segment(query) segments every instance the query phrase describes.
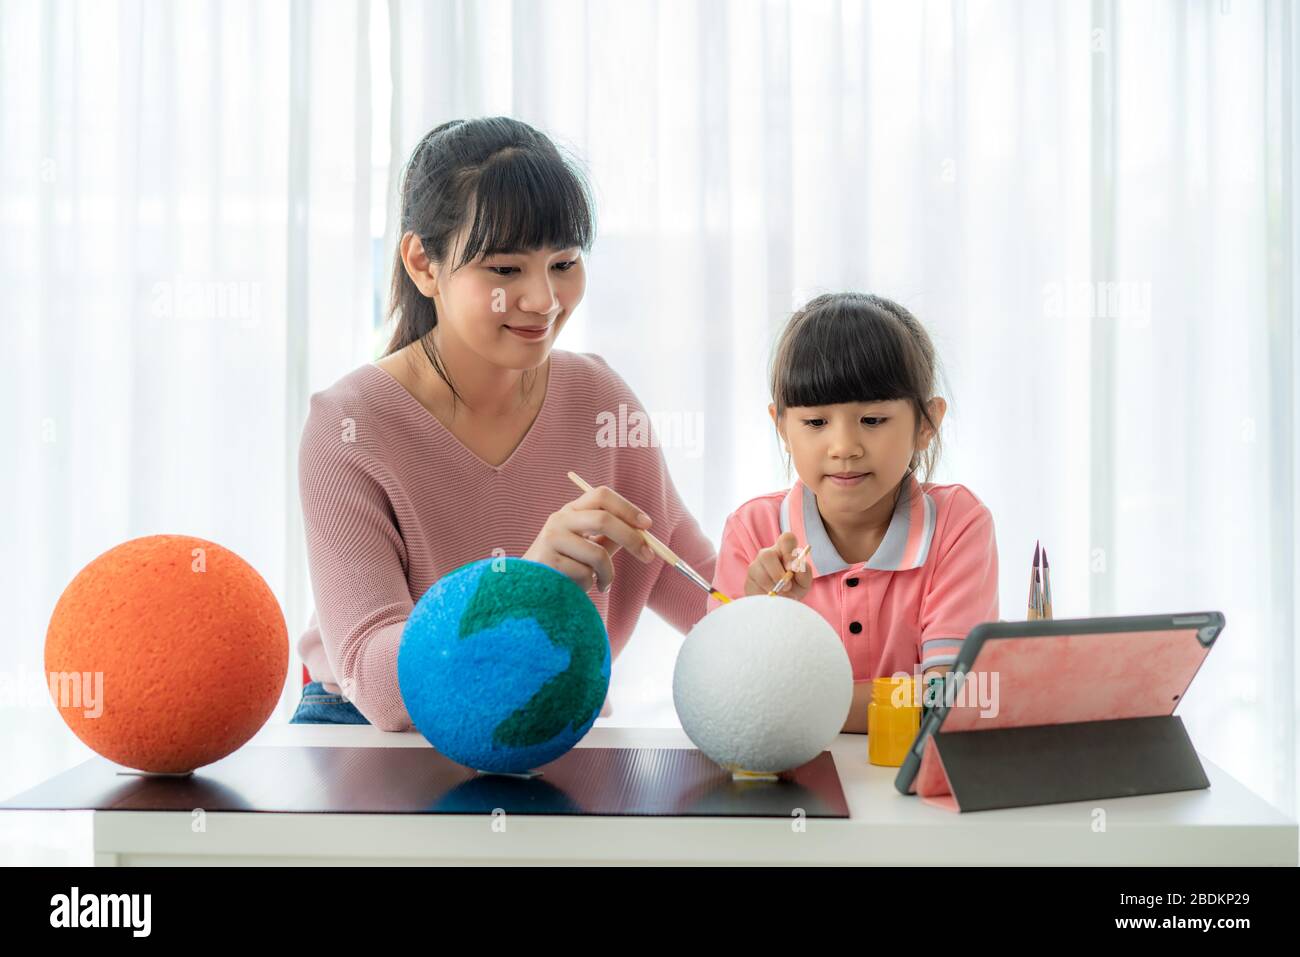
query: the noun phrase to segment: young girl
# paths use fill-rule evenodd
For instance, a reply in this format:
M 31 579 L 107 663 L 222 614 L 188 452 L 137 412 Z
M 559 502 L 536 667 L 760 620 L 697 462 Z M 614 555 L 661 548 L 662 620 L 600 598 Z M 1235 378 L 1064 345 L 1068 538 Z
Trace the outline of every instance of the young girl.
M 397 648 L 414 603 L 442 576 L 467 562 L 496 555 L 521 557 L 550 565 L 587 590 L 605 622 L 614 658 L 624 646 L 643 608 L 648 605 L 684 634 L 706 611 L 706 594 L 650 552 L 638 530 L 653 525 L 653 533 L 706 576 L 713 573 L 715 550 L 679 499 L 657 444 L 617 447 L 597 440 L 599 417 L 621 407 L 645 412 L 628 386 L 600 357 L 552 349 L 586 289 L 583 256 L 592 239 L 594 217 L 587 185 L 546 136 L 520 121 L 499 117 L 446 123 L 423 137 L 408 163 L 401 188 L 401 236 L 394 266 L 392 307 L 399 321 L 387 354 L 313 395 L 300 450 L 300 485 L 311 578 L 317 609 L 298 645 L 310 676 L 294 723 L 368 723 L 397 732 L 412 726 L 397 681 Z M 566 476 L 573 469 L 595 488 L 579 496 Z
M 846 293 L 816 297 L 792 317 L 777 345 L 771 379 L 771 417 L 799 476 L 791 489 L 759 496 L 743 504 L 726 521 L 713 585 L 728 596 L 766 594 L 793 564 L 797 571 L 783 596 L 805 602 L 822 614 L 841 637 L 853 666 L 855 691 L 845 731 L 864 732 L 872 678 L 902 673 L 950 671 L 963 638 L 976 623 L 998 619 L 997 555 L 991 513 L 965 486 L 924 483 L 936 464 L 946 400 L 934 395 L 935 353 L 928 334 L 906 308 L 872 295 Z M 806 562 L 793 563 L 796 548 L 811 546 Z

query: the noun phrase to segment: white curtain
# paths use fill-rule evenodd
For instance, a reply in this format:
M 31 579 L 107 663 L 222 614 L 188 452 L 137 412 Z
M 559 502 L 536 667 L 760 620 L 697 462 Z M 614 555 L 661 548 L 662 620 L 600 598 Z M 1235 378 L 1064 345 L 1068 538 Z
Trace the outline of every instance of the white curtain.
M 295 639 L 311 612 L 297 489 L 297 447 L 310 393 L 370 356 L 374 336 L 372 220 L 383 223 L 383 193 L 373 194 L 372 121 L 387 126 L 387 112 L 374 110 L 370 37 L 387 43 L 383 5 L 223 2 L 9 3 L 0 7 L 0 180 L 3 184 L 0 266 L 0 399 L 14 428 L 0 475 L 2 563 L 10 618 L 0 645 L 0 791 L 7 797 L 91 756 L 58 717 L 40 683 L 45 628 L 62 589 L 91 559 L 128 538 L 159 533 L 192 534 L 224 544 L 250 562 L 276 591 Z M 0 815 L 0 861 L 89 861 L 84 815 Z M 300 685 L 296 656 L 276 720 L 286 721 Z
M 392 203 L 401 163 L 428 128 L 454 117 L 508 113 L 544 129 L 586 163 L 597 194 L 600 224 L 585 301 L 558 345 L 605 355 L 657 417 L 674 481 L 715 543 L 727 513 L 750 496 L 788 484 L 765 408 L 771 343 L 791 309 L 823 290 L 868 289 L 901 300 L 930 328 L 940 354 L 950 410 L 938 480 L 968 484 L 994 511 L 1002 566 L 1002 617 L 1022 618 L 1035 540 L 1050 552 L 1056 617 L 1222 609 L 1229 625 L 1179 710 L 1199 751 L 1292 815 L 1296 814 L 1298 447 L 1294 77 L 1300 30 L 1289 2 L 850 0 L 656 2 L 404 0 L 266 5 L 224 2 L 12 3 L 0 7 L 1 391 L 18 448 L 0 472 L 5 580 L 11 582 L 11 628 L 0 646 L 0 680 L 39 688 L 43 632 L 62 588 L 91 558 L 130 536 L 177 531 L 218 540 L 251 561 L 278 593 L 295 641 L 312 609 L 296 493 L 296 447 L 309 395 L 378 353 L 389 331 L 380 323 L 394 240 Z M 20 790 L 86 757 L 48 703 L 31 694 L 0 709 L 0 795 Z M 681 638 L 649 613 L 614 671 L 615 722 L 672 725 L 671 670 Z M 34 831 L 0 815 L 0 837 L 31 856 L 80 854 L 65 815 Z M 277 718 L 291 713 L 300 676 L 296 659 Z

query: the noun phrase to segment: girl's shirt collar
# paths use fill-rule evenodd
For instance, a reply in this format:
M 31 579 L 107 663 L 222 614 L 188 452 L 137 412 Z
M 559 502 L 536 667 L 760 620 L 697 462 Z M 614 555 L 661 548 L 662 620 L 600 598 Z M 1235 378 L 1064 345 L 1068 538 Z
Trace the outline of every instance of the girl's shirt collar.
M 869 560 L 855 565 L 844 561 L 833 544 L 820 515 L 815 496 L 798 478 L 783 500 L 780 509 L 780 531 L 793 532 L 800 544 L 811 544 L 809 560 L 814 577 L 853 570 L 901 571 L 921 567 L 927 559 L 936 524 L 936 504 L 917 481 L 914 474 L 909 474 L 884 538 Z

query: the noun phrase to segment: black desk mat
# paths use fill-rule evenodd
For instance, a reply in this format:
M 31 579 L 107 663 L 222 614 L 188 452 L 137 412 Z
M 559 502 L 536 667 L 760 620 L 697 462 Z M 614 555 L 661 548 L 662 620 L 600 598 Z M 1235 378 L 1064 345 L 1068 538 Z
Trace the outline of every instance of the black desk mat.
M 0 810 L 190 810 L 283 813 L 412 813 L 489 814 L 498 809 L 508 813 L 546 815 L 792 817 L 798 808 L 809 818 L 848 818 L 848 809 L 831 753 L 827 750 L 799 768 L 783 773 L 777 781 L 737 781 L 697 750 L 682 748 L 577 748 L 539 769 L 543 774 L 531 779 L 475 773 L 429 748 L 283 747 L 247 746 L 185 778 L 119 774 L 124 768 L 96 757 L 0 804 Z

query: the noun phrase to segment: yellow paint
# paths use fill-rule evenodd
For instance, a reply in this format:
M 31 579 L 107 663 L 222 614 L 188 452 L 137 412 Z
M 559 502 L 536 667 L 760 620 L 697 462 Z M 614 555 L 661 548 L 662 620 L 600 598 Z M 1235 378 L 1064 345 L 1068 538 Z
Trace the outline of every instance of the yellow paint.
M 868 756 L 870 764 L 896 768 L 901 765 L 919 730 L 922 710 L 919 681 L 914 677 L 895 678 L 886 676 L 872 679 L 872 699 L 868 705 Z

